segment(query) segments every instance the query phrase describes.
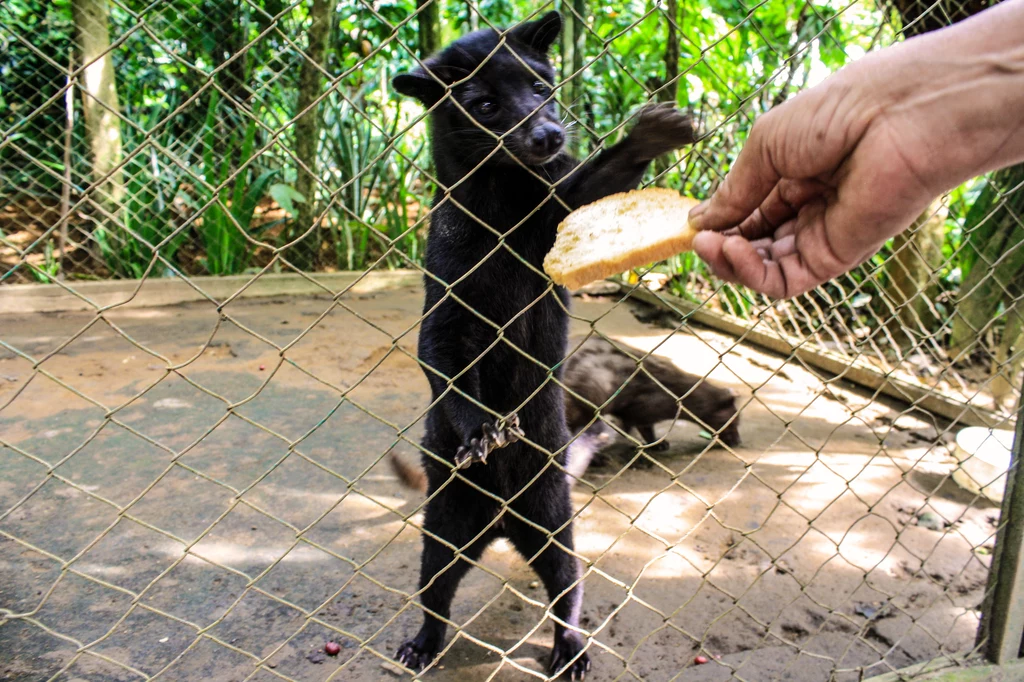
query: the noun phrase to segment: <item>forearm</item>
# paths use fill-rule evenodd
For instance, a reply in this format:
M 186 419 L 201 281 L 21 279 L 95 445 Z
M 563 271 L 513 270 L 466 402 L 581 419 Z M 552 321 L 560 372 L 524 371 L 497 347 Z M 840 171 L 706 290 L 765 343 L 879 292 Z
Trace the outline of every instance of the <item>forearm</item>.
M 460 438 L 467 440 L 475 434 L 483 423 L 494 419 L 475 403 L 481 400 L 478 371 L 474 366 L 468 369 L 458 367 L 451 359 L 429 354 L 424 358 L 421 353 L 421 358 L 428 366 L 428 380 L 435 395 L 441 396 L 438 405 L 451 425 L 458 431 Z M 458 376 L 453 381 L 452 376 Z
M 479 370 L 473 363 L 468 368 L 463 360 L 456 360 L 458 354 L 444 352 L 443 345 L 438 353 L 421 353 L 421 359 L 440 374 L 428 370 L 428 378 L 433 394 L 439 398 L 438 405 L 450 427 L 455 431 L 461 443 L 454 453 L 453 462 L 458 468 L 463 468 L 475 462 L 486 462 L 488 454 L 520 439 L 525 436 L 519 426 L 519 417 L 513 413 L 505 417 L 492 415 L 479 404 L 482 397 Z
M 482 423 L 494 419 L 476 403 L 482 402 L 479 370 L 476 365 L 483 347 L 466 337 L 466 313 L 461 303 L 446 301 L 429 314 L 421 328 L 418 352 L 420 360 L 426 365 L 425 369 L 434 397 L 439 399 L 437 406 L 451 425 L 457 430 L 461 439 L 465 441 L 476 434 Z
M 978 174 L 1024 161 L 1024 0 L 1008 0 L 959 24 L 914 38 L 862 58 L 759 118 L 725 180 L 710 200 L 690 212 L 690 222 L 696 229 L 718 232 L 734 228 L 739 234 L 701 233 L 694 240 L 695 251 L 722 277 L 776 297 L 793 297 L 854 267 L 876 252 L 885 240 L 906 229 L 937 196 Z
M 630 152 L 631 142 L 629 137 L 609 148 L 601 151 L 597 155 L 573 169 L 557 187 L 557 193 L 572 210 L 597 200 L 609 194 L 634 189 L 638 186 L 649 163 L 649 159 L 635 159 Z
M 889 117 L 898 129 L 915 140 L 916 158 L 907 159 L 930 189 L 939 194 L 978 174 L 1024 161 L 1024 0 L 1008 0 L 952 27 L 919 36 L 888 50 L 873 54 L 851 66 L 853 78 L 863 78 L 874 89 L 880 116 Z
M 439 378 L 431 381 L 432 387 L 441 394 L 447 391 L 441 399 L 439 405 L 450 425 L 458 432 L 460 439 L 464 442 L 477 435 L 482 424 L 493 421 L 495 419 L 472 401 L 479 401 L 479 395 L 475 395 L 465 381 L 458 381 L 452 382 L 450 390 L 446 380 Z
M 662 103 L 644 108 L 639 114 L 636 125 L 624 139 L 570 172 L 559 186 L 558 192 L 570 207 L 574 209 L 609 195 L 634 189 L 638 186 L 649 163 L 657 157 L 690 144 L 695 140 L 691 118 L 679 111 L 671 104 Z

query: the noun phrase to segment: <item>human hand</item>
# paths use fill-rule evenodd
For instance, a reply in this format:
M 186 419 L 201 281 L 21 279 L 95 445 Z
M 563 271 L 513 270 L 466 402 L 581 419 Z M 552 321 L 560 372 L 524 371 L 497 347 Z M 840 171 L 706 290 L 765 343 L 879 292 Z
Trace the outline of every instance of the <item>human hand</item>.
M 1012 1 L 995 16 L 991 9 L 961 24 L 865 57 L 760 117 L 726 179 L 708 202 L 691 211 L 691 225 L 700 230 L 693 248 L 718 276 L 780 299 L 799 295 L 847 271 L 869 258 L 892 236 L 907 228 L 935 197 L 976 174 L 1024 159 L 1024 130 L 1018 113 L 1024 98 L 1022 70 L 1000 68 L 995 59 L 1003 55 L 1009 63 L 1022 64 L 1018 30 L 1024 20 L 1024 1 Z
M 694 239 L 694 249 L 719 277 L 781 299 L 801 294 L 853 268 L 874 254 L 888 238 L 906 228 L 940 191 L 925 180 L 911 159 L 922 159 L 928 152 L 912 134 L 913 122 L 879 114 L 877 105 L 861 95 L 859 88 L 836 82 L 829 82 L 803 93 L 761 117 L 753 128 L 747 142 L 722 185 L 707 204 L 691 212 L 691 224 L 703 231 Z

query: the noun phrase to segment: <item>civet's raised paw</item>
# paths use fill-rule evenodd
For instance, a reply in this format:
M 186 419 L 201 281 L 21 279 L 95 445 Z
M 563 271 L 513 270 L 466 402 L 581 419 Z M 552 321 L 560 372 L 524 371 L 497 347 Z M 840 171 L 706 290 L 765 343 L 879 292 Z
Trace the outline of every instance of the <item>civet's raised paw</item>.
M 629 134 L 628 140 L 635 145 L 640 158 L 652 159 L 693 143 L 696 138 L 692 117 L 668 103 L 645 106 L 639 113 L 637 123 Z

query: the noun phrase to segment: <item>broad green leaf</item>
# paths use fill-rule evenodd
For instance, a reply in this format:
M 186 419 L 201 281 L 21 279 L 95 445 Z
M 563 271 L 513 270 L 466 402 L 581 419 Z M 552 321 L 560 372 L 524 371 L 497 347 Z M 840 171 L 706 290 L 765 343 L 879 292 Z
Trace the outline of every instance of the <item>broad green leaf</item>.
M 281 183 L 277 183 L 270 186 L 269 193 L 276 203 L 288 214 L 293 215 L 296 213 L 294 203 L 306 203 L 305 197 L 290 185 Z

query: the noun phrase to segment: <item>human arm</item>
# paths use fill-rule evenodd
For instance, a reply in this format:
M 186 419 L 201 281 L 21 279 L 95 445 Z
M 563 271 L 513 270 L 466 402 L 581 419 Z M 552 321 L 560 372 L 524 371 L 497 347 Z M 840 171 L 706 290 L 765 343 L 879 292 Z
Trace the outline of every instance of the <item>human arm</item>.
M 1024 0 L 1006 1 L 954 26 L 929 33 L 862 58 L 760 117 L 727 177 L 709 202 L 691 212 L 691 225 L 702 231 L 694 240 L 694 250 L 722 278 L 782 299 L 795 296 L 847 271 L 869 258 L 891 237 L 907 228 L 934 198 L 971 177 L 1024 160 Z

